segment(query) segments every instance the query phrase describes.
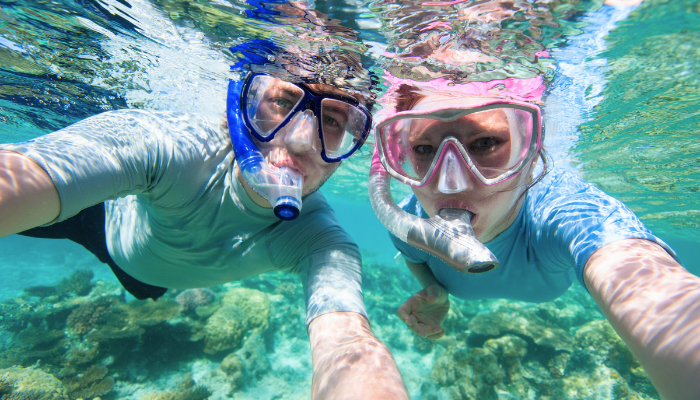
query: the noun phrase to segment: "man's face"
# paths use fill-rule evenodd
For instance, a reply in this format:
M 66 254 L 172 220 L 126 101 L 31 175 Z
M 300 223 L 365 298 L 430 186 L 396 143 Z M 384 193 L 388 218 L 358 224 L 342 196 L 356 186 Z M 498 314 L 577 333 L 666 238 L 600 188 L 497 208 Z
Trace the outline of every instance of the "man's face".
M 339 102 L 324 102 L 322 108 L 322 116 L 315 115 L 314 111 L 308 109 L 298 113 L 268 142 L 256 141 L 257 146 L 268 164 L 276 168 L 287 167 L 296 170 L 304 176 L 303 196 L 307 196 L 317 190 L 332 174 L 341 162 L 326 163 L 321 156 L 322 144 L 318 130 L 320 117 L 326 148 L 326 154 L 339 146 L 348 125 L 354 122 L 348 115 L 349 105 Z M 260 96 L 260 101 L 255 113 L 255 118 L 258 128 L 264 132 L 271 131 L 287 116 L 304 94 L 299 87 L 279 79 L 275 79 Z M 312 84 L 305 87 L 316 95 L 330 94 L 349 95 L 344 91 L 328 85 Z

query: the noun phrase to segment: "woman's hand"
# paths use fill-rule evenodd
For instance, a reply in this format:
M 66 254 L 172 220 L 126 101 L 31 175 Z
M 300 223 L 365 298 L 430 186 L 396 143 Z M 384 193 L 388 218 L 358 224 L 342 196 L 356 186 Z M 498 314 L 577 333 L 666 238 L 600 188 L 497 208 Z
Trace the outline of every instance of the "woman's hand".
M 447 291 L 440 285 L 434 284 L 420 291 L 412 296 L 398 309 L 397 314 L 401 320 L 405 322 L 411 331 L 423 337 L 433 340 L 441 338 L 445 333 L 441 326 L 448 313 L 450 305 Z

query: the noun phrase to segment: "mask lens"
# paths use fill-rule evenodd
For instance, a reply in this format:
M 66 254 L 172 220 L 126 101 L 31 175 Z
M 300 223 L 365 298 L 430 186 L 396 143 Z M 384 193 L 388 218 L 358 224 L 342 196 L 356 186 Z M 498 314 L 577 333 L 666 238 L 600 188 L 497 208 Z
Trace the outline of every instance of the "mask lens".
M 264 139 L 271 137 L 282 123 L 285 122 L 295 108 L 302 100 L 304 96 L 304 92 L 300 87 L 285 81 L 265 75 L 254 76 L 249 85 L 246 98 L 246 110 L 248 120 L 254 130 Z
M 321 101 L 321 111 L 320 120 L 322 131 L 325 152 L 328 158 L 337 158 L 345 156 L 356 149 L 361 141 L 363 141 L 368 120 L 368 116 L 359 108 L 345 102 L 333 99 L 326 98 Z
M 383 145 L 383 150 L 389 165 L 398 174 L 419 182 L 429 175 L 439 159 L 438 150 L 445 139 L 451 137 L 457 140 L 476 170 L 487 179 L 493 179 L 513 170 L 521 168 L 537 135 L 533 135 L 533 113 L 504 105 L 496 108 L 479 107 L 472 109 L 443 109 L 394 121 L 380 129 Z

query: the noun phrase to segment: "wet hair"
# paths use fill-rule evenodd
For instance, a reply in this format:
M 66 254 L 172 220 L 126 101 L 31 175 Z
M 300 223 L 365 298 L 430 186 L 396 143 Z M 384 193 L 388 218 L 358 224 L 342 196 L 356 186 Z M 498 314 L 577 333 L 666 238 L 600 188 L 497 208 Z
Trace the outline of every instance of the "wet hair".
M 395 106 L 395 111 L 399 112 L 411 110 L 416 106 L 419 101 L 426 97 L 425 95 L 419 93 L 419 89 L 415 86 L 405 84 L 401 84 L 395 92 L 396 103 Z

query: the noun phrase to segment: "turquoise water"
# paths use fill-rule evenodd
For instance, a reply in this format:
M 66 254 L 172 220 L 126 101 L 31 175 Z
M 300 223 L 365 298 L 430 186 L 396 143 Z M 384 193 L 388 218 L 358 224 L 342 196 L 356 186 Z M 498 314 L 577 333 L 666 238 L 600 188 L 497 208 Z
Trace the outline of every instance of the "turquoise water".
M 656 1 L 633 8 L 612 8 L 593 1 L 568 24 L 572 31 L 552 33 L 553 84 L 545 111 L 552 124 L 546 145 L 556 166 L 573 170 L 630 206 L 655 233 L 672 246 L 690 271 L 700 276 L 700 191 L 700 141 L 698 137 L 700 101 L 700 7 L 696 1 Z M 128 107 L 185 110 L 219 116 L 230 57 L 224 49 L 247 38 L 268 37 L 270 28 L 242 16 L 243 3 L 158 1 L 32 2 L 0 2 L 0 142 L 14 142 L 35 137 L 101 111 Z M 420 288 L 405 269 L 369 205 L 366 180 L 371 146 L 365 146 L 360 154 L 344 164 L 323 189 L 343 225 L 361 248 L 365 265 L 364 292 L 373 330 L 392 350 L 413 399 L 489 398 L 654 399 L 659 398 L 621 342 L 605 325 L 597 308 L 582 289 L 576 286 L 552 303 L 534 304 L 504 301 L 454 302 L 446 325 L 448 336 L 434 345 L 411 334 L 394 315 L 398 305 Z M 143 329 L 120 339 L 105 334 L 99 340 L 78 335 L 65 324 L 76 306 L 55 301 L 53 312 L 40 304 L 56 300 L 20 296 L 31 286 L 58 286 L 78 271 L 91 270 L 93 293 L 113 293 L 116 281 L 107 268 L 75 243 L 15 237 L 0 239 L 2 322 L 0 368 L 32 365 L 59 378 L 73 398 L 159 399 L 155 393 L 206 398 L 187 382 L 207 388 L 211 399 L 309 399 L 311 366 L 303 320 L 304 308 L 299 282 L 292 275 L 272 274 L 212 289 L 219 295 L 245 287 L 264 293 L 271 303 L 270 327 L 260 335 L 250 333 L 234 352 L 244 359 L 243 381 L 223 367 L 226 354 L 209 354 L 192 335 L 198 328 L 196 318 L 176 314 L 151 326 L 135 317 L 123 323 Z M 366 3 L 316 2 L 317 8 L 360 32 L 363 41 L 381 49 L 382 25 Z M 529 329 L 508 324 L 522 316 L 532 323 Z M 543 343 L 536 332 L 548 332 L 561 340 Z M 484 320 L 499 328 L 499 334 L 484 334 Z M 504 349 L 516 349 L 517 358 L 506 358 Z M 71 298 L 82 299 L 85 295 L 73 293 Z

